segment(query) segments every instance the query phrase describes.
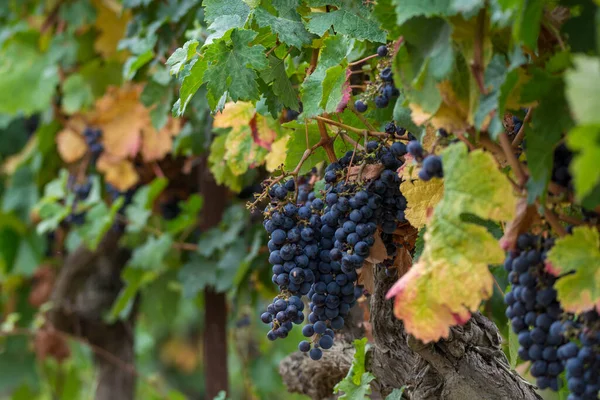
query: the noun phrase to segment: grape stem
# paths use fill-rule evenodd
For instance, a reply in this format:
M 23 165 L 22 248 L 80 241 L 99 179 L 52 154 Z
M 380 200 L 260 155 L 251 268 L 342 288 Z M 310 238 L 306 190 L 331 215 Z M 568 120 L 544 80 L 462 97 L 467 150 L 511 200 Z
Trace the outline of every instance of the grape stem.
M 474 40 L 473 60 L 471 63 L 471 70 L 481 94 L 486 94 L 487 91 L 484 85 L 484 71 L 483 48 L 483 39 L 485 35 L 485 9 L 481 9 L 477 18 L 476 30 Z
M 349 67 L 355 66 L 361 64 L 378 56 L 377 54 L 373 54 L 371 55 L 366 57 L 362 59 L 349 63 L 348 66 Z
M 348 106 L 350 109 L 365 126 L 371 131 L 376 131 L 376 130 L 368 120 L 360 113 L 356 110 L 353 104 L 349 103 Z
M 561 224 L 559 219 L 554 212 L 547 207 L 544 207 L 543 215 L 548 223 L 557 234 L 561 237 L 568 235 L 565 229 Z M 535 201 L 538 208 L 541 207 L 539 201 Z
M 315 119 L 322 122 L 326 124 L 335 126 L 354 132 L 362 134 L 365 132 L 370 136 L 376 137 L 387 138 L 391 136 L 388 133 L 384 132 L 379 132 L 366 130 L 347 125 L 324 117 L 317 116 Z M 408 136 L 399 136 L 398 139 L 402 140 L 409 141 Z
M 533 111 L 533 107 L 530 107 L 522 123 L 521 127 L 513 140 L 512 145 L 513 148 L 517 148 L 520 144 L 524 138 L 525 134 L 525 125 L 531 120 Z
M 344 132 L 343 131 L 339 131 L 339 135 L 345 140 L 346 140 L 352 144 L 356 147 L 358 144 L 358 148 L 361 148 L 359 149 L 364 150 L 364 146 L 361 145 L 356 141 L 349 136 Z
M 520 187 L 523 187 L 527 179 L 526 175 L 522 168 L 521 164 L 514 153 L 510 142 L 506 133 L 502 132 L 499 136 L 498 139 L 502 148 L 503 149 L 508 162 L 516 176 L 517 177 L 517 181 Z
M 334 149 L 332 144 L 333 140 L 329 135 L 326 127 L 323 121 L 319 120 L 318 119 L 317 123 L 321 137 L 321 140 L 316 144 L 320 144 L 325 150 L 328 158 L 331 163 L 337 160 Z

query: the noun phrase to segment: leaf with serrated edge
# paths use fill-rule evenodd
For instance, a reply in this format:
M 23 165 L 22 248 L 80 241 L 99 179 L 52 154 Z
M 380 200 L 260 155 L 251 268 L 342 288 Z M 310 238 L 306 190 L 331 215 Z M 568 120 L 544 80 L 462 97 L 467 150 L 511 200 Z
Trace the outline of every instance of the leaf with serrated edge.
M 579 313 L 593 309 L 600 310 L 600 235 L 597 229 L 588 226 L 574 227 L 573 234 L 557 239 L 554 246 L 547 254 L 546 270 L 557 276 L 565 273 L 574 271 L 574 273 L 561 277 L 554 286 L 558 293 L 558 298 L 565 311 Z
M 513 219 L 516 201 L 510 182 L 498 169 L 492 155 L 479 150 L 468 153 L 465 143 L 457 143 L 447 148 L 442 154 L 444 169 L 444 195 L 434 210 L 433 216 L 425 234 L 425 247 L 419 261 L 388 292 L 388 298 L 396 296 L 394 311 L 397 317 L 404 321 L 407 332 L 424 342 L 435 341 L 448 336 L 450 326 L 466 322 L 470 317 L 470 313 L 477 310 L 482 299 L 488 298 L 492 292 L 493 278 L 488 269 L 488 264 L 500 264 L 504 258 L 504 253 L 495 239 L 484 227 L 461 221 L 461 214 L 473 214 L 483 219 L 506 221 Z

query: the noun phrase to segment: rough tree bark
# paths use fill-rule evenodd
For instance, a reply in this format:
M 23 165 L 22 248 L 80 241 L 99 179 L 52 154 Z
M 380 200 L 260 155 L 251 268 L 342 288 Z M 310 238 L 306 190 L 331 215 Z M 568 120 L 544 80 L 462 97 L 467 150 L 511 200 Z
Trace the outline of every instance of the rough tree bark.
M 48 321 L 58 330 L 81 337 L 102 351 L 96 351 L 94 356 L 97 372 L 95 400 L 133 400 L 135 389 L 135 374 L 131 367 L 134 363 L 134 343 L 133 328 L 136 311 L 135 306 L 127 320 L 120 320 L 112 324 L 105 323 L 102 316 L 112 305 L 122 288 L 121 273 L 130 256 L 130 251 L 117 246 L 119 235 L 113 233 L 106 236 L 95 251 L 91 251 L 84 246 L 79 247 L 66 258 L 58 276 L 50 298 L 53 307 L 48 314 Z M 107 352 L 112 356 L 107 358 Z
M 226 323 L 227 319 L 227 307 L 225 293 L 216 293 L 212 287 L 204 290 L 205 308 L 205 325 L 203 347 L 205 375 L 206 399 L 211 400 L 222 390 L 228 391 L 227 341 Z M 227 201 L 227 191 L 225 187 L 217 185 L 207 166 L 206 158 L 203 158 L 198 170 L 199 184 L 199 192 L 203 195 L 204 201 L 200 219 L 200 230 L 204 231 L 213 227 L 220 223 Z
M 384 397 L 395 388 L 406 385 L 405 398 L 417 400 L 496 400 L 519 399 L 528 400 L 541 399 L 534 387 L 510 369 L 508 362 L 500 347 L 501 337 L 497 328 L 490 320 L 476 312 L 464 326 L 453 327 L 449 338 L 433 344 L 423 344 L 405 332 L 401 321 L 393 316 L 393 300 L 386 300 L 384 296 L 396 280 L 386 277 L 385 272 L 381 270 L 375 274 L 375 289 L 370 301 L 373 342 L 367 358 L 367 368 L 377 377 L 372 386 L 375 392 L 373 398 Z M 315 399 L 332 399 L 333 386 L 346 375 L 353 358 L 352 340 L 364 336 L 353 321 L 350 329 L 336 336 L 336 343 L 330 351 L 324 353 L 323 359 L 317 362 L 313 361 L 304 353 L 297 352 L 284 359 L 280 365 L 280 373 L 289 390 L 305 394 Z

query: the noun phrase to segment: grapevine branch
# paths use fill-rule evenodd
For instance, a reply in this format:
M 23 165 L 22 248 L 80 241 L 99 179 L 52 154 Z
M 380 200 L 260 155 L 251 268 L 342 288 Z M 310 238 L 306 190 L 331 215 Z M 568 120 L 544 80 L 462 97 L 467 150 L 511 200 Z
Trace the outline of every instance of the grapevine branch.
M 524 185 L 527 179 L 525 172 L 523 171 L 521 163 L 518 160 L 514 153 L 510 142 L 505 132 L 504 132 L 499 135 L 499 140 L 500 144 L 503 149 L 508 162 L 510 165 L 517 178 L 518 183 L 521 188 Z
M 525 134 L 525 127 L 527 123 L 531 120 L 533 112 L 533 107 L 530 107 L 527 113 L 517 134 L 513 140 L 512 145 L 513 148 L 517 148 L 520 144 L 524 138 Z
M 391 136 L 388 133 L 384 132 L 379 132 L 368 130 L 361 129 L 338 122 L 324 117 L 317 116 L 315 119 L 329 125 L 337 126 L 346 130 L 361 134 L 365 132 L 370 136 L 382 138 L 387 138 Z M 396 136 L 396 138 L 400 140 L 409 141 L 407 134 L 403 136 Z
M 349 63 L 348 66 L 349 67 L 355 66 L 361 64 L 378 56 L 377 54 L 373 54 L 371 55 L 366 57 L 362 59 Z
M 486 19 L 485 8 L 482 8 L 478 15 L 475 35 L 474 40 L 474 47 L 473 60 L 471 64 L 471 70 L 477 84 L 481 93 L 486 95 L 487 91 L 484 85 L 484 70 L 483 47 L 483 39 L 485 35 L 485 21 Z
M 327 132 L 327 129 L 323 121 L 318 120 L 317 123 L 321 137 L 320 143 L 325 150 L 328 158 L 331 163 L 337 160 L 334 149 L 332 144 L 333 140 L 332 139 Z

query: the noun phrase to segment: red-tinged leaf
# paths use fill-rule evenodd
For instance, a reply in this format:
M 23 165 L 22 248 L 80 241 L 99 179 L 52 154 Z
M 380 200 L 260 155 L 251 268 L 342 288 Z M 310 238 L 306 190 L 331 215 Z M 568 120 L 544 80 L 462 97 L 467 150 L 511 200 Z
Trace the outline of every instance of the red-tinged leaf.
M 351 97 L 352 93 L 352 88 L 351 90 L 349 79 L 351 75 L 351 71 L 348 67 L 348 69 L 346 69 L 346 79 L 342 87 L 342 97 L 336 108 L 335 112 L 340 113 L 345 109 Z
M 264 148 L 269 151 L 271 150 L 271 146 L 276 137 L 276 133 L 274 131 L 270 130 L 268 126 L 266 126 L 266 120 L 263 118 L 260 119 L 263 124 L 263 133 L 259 132 L 259 128 L 257 125 L 257 118 L 258 114 L 255 112 L 249 122 L 249 125 L 251 129 L 253 139 L 256 144 Z

